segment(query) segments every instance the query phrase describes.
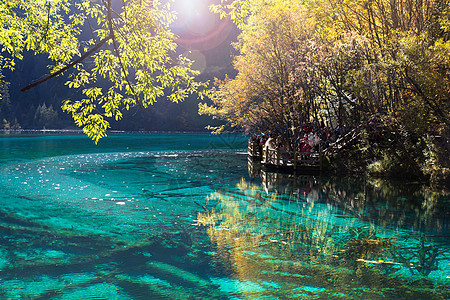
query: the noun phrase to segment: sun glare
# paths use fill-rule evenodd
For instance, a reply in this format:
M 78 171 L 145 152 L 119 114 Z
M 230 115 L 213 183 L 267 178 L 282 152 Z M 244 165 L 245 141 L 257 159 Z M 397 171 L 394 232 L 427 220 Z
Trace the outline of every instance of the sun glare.
M 218 23 L 217 17 L 213 13 L 209 11 L 209 0 L 175 0 L 174 9 L 177 14 L 177 20 L 174 25 L 183 32 L 188 33 L 192 35 L 202 36 L 213 30 L 217 27 Z
M 206 0 L 175 0 L 174 8 L 178 15 L 178 19 L 183 19 L 186 21 L 191 21 L 209 14 L 208 4 Z
M 212 1 L 210 0 L 175 0 L 172 8 L 177 13 L 177 18 L 172 27 L 174 31 L 179 37 L 178 41 L 188 49 L 201 49 L 199 50 L 211 49 L 218 46 L 227 37 L 229 32 L 228 27 L 229 23 L 225 20 L 222 20 L 215 14 L 210 11 L 209 7 Z

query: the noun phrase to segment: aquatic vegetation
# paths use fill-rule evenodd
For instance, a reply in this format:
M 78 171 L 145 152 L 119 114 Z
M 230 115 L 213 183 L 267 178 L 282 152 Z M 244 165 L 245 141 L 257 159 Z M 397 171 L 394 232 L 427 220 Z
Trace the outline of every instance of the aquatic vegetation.
M 395 256 L 396 260 L 400 261 L 404 266 L 408 267 L 413 275 L 415 270 L 422 275 L 427 276 L 433 271 L 438 270 L 438 265 L 439 259 L 438 257 L 449 251 L 445 250 L 439 250 L 438 247 L 431 244 L 425 244 L 426 239 L 424 235 L 421 235 L 419 245 L 413 248 L 408 252 L 404 253 L 400 253 L 397 251 L 395 251 Z

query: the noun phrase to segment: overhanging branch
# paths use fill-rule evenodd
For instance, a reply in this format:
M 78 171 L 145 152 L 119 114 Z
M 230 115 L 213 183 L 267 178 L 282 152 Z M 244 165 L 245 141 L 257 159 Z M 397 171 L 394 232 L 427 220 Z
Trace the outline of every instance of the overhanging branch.
M 55 77 L 61 74 L 75 65 L 81 62 L 92 54 L 105 44 L 106 42 L 112 38 L 111 34 L 109 36 L 105 38 L 102 40 L 91 49 L 79 58 L 69 64 L 63 68 L 48 76 L 25 87 L 21 89 L 22 92 L 26 91 L 47 81 L 50 79 Z

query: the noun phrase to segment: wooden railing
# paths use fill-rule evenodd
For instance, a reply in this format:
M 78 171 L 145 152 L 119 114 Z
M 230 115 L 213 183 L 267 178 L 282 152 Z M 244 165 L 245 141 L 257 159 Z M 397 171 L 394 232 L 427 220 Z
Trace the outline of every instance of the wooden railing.
M 320 151 L 316 152 L 298 152 L 282 151 L 274 149 L 264 148 L 262 152 L 262 164 L 278 167 L 290 167 L 295 169 L 301 167 L 314 167 L 321 168 L 321 163 L 322 157 Z
M 248 143 L 248 155 L 253 159 L 251 160 L 258 159 L 263 164 L 268 166 L 296 168 L 307 167 L 321 168 L 322 162 L 322 151 L 310 152 L 304 152 L 282 151 L 274 149 L 265 148 L 258 144 L 250 141 Z
M 261 145 L 250 140 L 249 139 L 248 146 L 248 155 L 254 158 L 257 158 L 261 159 L 262 155 L 261 151 L 262 149 L 262 145 Z
M 274 149 L 268 149 L 259 144 L 249 140 L 248 147 L 248 153 L 251 158 L 260 160 L 262 164 L 269 166 L 282 167 L 287 167 L 295 169 L 305 167 L 322 168 L 322 156 L 332 157 L 341 151 L 346 149 L 352 143 L 360 137 L 362 125 L 361 125 L 343 135 L 335 142 L 325 149 L 320 149 L 319 151 L 311 152 L 304 152 L 282 151 Z
M 362 125 L 361 125 L 357 127 L 348 132 L 344 135 L 338 139 L 337 138 L 336 142 L 331 145 L 326 149 L 324 151 L 324 155 L 331 156 L 336 154 L 345 149 L 351 143 L 357 139 L 358 139 L 361 134 L 361 131 Z

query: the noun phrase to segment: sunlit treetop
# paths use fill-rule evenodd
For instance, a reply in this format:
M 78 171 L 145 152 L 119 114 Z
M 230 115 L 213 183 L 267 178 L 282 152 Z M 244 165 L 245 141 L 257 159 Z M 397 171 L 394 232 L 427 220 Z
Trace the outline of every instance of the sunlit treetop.
M 251 127 L 254 118 L 242 119 L 250 112 L 241 99 L 257 99 L 266 98 L 273 93 L 273 87 L 266 88 L 265 83 L 271 81 L 279 85 L 279 90 L 286 91 L 287 85 L 280 80 L 275 81 L 284 65 L 296 66 L 290 60 L 294 57 L 298 64 L 292 75 L 304 70 L 303 78 L 316 78 L 304 87 L 317 95 L 314 101 L 338 101 L 327 104 L 326 110 L 334 106 L 336 118 L 343 119 L 344 104 L 348 107 L 347 118 L 353 117 L 358 123 L 362 117 L 380 113 L 395 120 L 403 119 L 403 126 L 421 133 L 432 131 L 442 134 L 448 130 L 450 123 L 450 79 L 449 1 L 445 0 L 426 0 L 400 1 L 376 0 L 371 1 L 345 0 L 243 0 L 231 1 L 223 0 L 211 8 L 223 17 L 230 16 L 242 30 L 236 44 L 240 53 L 235 59 L 234 65 L 238 73 L 235 79 L 222 81 L 210 96 L 215 106 L 201 105 L 199 111 L 228 121 L 232 126 L 238 124 L 245 128 Z M 289 54 L 281 58 L 281 45 L 291 42 L 276 43 L 278 38 L 294 37 L 301 38 L 291 53 L 303 53 L 295 57 Z M 281 23 L 283 12 L 297 11 L 306 18 L 292 17 L 299 22 Z M 274 104 L 282 102 L 283 98 L 278 96 L 271 99 Z M 268 23 L 271 17 L 279 14 L 275 19 L 274 26 Z M 253 93 L 245 94 L 244 91 L 257 91 L 258 98 Z M 309 33 L 303 43 L 301 37 L 305 32 Z M 292 91 L 301 91 L 298 86 Z M 279 56 L 278 60 L 270 59 Z M 331 110 L 327 115 L 333 115 Z

